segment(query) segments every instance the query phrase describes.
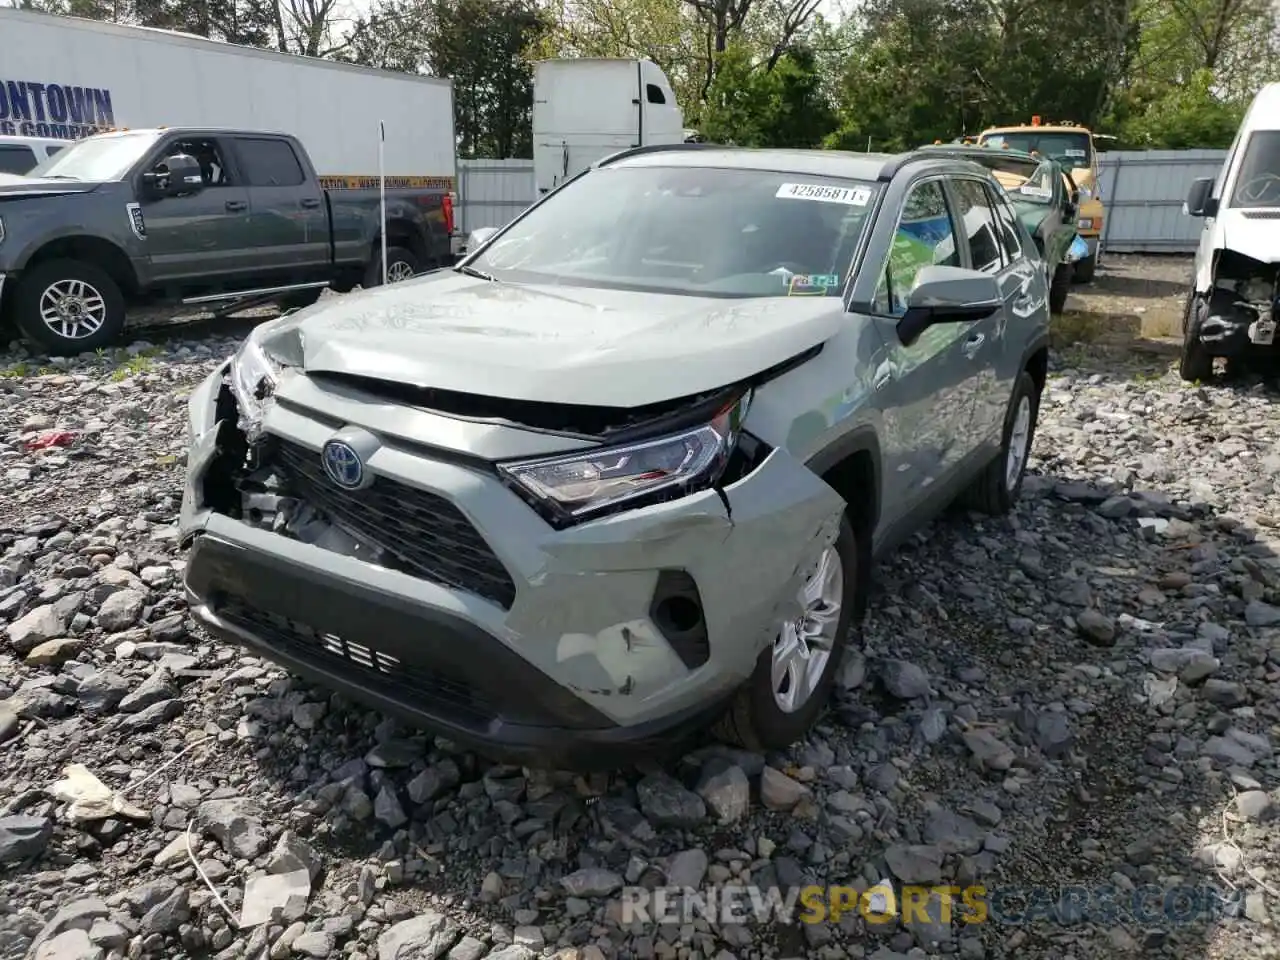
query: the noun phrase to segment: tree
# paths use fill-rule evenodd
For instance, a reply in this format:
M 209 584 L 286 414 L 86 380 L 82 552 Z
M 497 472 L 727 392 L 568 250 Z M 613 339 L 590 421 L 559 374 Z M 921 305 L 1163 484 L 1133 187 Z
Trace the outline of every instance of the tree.
M 803 47 L 794 47 L 775 59 L 770 56 L 760 63 L 753 63 L 750 49 L 744 44 L 734 43 L 718 59 L 715 79 L 710 88 L 700 130 L 707 140 L 754 147 L 817 148 L 835 128 L 836 118 L 822 91 L 813 52 Z

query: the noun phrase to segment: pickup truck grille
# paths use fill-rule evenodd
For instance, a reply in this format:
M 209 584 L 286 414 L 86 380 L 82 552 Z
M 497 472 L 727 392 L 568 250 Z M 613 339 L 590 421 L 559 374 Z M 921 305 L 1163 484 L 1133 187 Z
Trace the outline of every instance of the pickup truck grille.
M 482 597 L 508 610 L 515 599 L 515 585 L 508 571 L 473 525 L 448 499 L 385 477 L 377 477 L 370 486 L 360 490 L 345 490 L 332 483 L 324 473 L 319 453 L 279 438 L 271 462 L 284 476 L 293 494 L 308 502 L 355 535 L 380 546 L 394 558 L 397 569 L 416 577 Z

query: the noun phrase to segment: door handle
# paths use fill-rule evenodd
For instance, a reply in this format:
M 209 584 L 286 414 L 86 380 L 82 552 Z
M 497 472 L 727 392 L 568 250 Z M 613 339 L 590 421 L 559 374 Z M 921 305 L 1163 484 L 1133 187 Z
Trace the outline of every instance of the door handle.
M 232 201 L 226 201 L 225 208 L 228 212 L 241 212 L 248 208 L 247 202 L 231 200 Z
M 301 200 L 301 207 L 311 209 L 319 207 L 321 202 L 319 198 L 305 198 Z
M 893 378 L 893 372 L 892 367 L 886 363 L 881 365 L 875 374 L 873 381 L 873 387 L 877 390 L 883 389 Z
M 978 333 L 971 336 L 964 344 L 962 348 L 966 356 L 970 358 L 974 357 L 985 341 L 985 334 Z

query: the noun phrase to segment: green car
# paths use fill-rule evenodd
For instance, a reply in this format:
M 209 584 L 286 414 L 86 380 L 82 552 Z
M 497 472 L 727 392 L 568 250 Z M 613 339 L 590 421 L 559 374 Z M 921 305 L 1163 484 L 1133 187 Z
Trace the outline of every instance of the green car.
M 1069 173 L 1056 161 L 1040 155 L 1009 149 L 952 143 L 931 145 L 920 149 L 958 159 L 971 160 L 989 169 L 1004 188 L 1011 205 L 1033 239 L 1045 263 L 1050 290 L 1050 309 L 1055 314 L 1062 313 L 1071 284 L 1075 260 L 1079 258 L 1072 248 L 1077 246 L 1076 217 L 1079 193 Z

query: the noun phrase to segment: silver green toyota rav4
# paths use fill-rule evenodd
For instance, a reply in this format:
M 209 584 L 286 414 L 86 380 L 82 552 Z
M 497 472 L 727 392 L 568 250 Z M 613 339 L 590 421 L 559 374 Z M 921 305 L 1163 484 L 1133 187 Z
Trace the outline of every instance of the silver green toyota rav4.
M 187 594 L 195 615 L 210 631 L 331 688 L 497 758 L 585 769 L 674 744 L 714 723 L 722 737 L 757 750 L 782 748 L 803 736 L 822 710 L 863 600 L 870 563 L 960 495 L 979 511 L 1007 512 L 1019 494 L 1047 370 L 1048 290 L 1037 250 L 985 168 L 949 157 L 735 149 L 692 144 L 631 149 L 602 161 L 477 242 L 459 266 L 316 305 L 262 325 L 191 397 L 188 473 L 182 511 Z

